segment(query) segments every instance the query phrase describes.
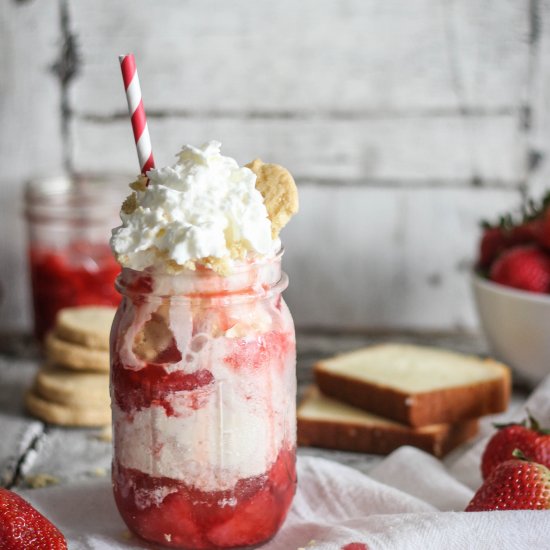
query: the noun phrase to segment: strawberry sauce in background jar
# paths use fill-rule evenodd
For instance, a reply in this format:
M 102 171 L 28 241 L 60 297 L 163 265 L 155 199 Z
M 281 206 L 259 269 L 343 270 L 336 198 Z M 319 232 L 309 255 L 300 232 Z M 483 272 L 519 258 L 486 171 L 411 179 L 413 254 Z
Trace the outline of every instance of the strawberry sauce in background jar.
M 115 318 L 111 335 L 111 386 L 114 454 L 112 475 L 115 498 L 120 513 L 130 529 L 145 540 L 168 547 L 197 550 L 254 547 L 272 538 L 284 521 L 295 492 L 296 411 L 295 338 L 293 321 L 281 294 L 287 285 L 287 276 L 281 270 L 281 251 L 277 256 L 237 266 L 225 277 L 203 267 L 176 275 L 155 275 L 124 268 L 116 284 L 123 297 Z
M 64 307 L 84 305 L 118 305 L 121 299 L 114 286 L 115 280 L 121 268 L 113 257 L 109 244 L 111 229 L 117 222 L 120 201 L 126 190 L 124 183 L 95 178 L 78 176 L 71 179 L 66 177 L 48 178 L 30 181 L 27 185 L 25 195 L 25 213 L 28 231 L 28 251 L 34 319 L 34 334 L 40 341 L 53 326 L 57 312 Z

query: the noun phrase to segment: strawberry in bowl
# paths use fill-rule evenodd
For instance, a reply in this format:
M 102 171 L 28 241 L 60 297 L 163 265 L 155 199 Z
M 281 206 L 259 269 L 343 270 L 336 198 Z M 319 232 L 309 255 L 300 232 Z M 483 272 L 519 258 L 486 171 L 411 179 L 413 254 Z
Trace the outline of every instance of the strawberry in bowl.
M 515 217 L 511 214 L 502 215 L 496 224 L 482 223 L 483 230 L 479 245 L 477 265 L 477 272 L 494 282 L 506 286 L 526 291 L 541 293 L 550 293 L 550 193 L 548 193 L 538 205 L 531 201 L 520 217 Z
M 550 291 L 550 255 L 537 246 L 530 244 L 519 245 L 503 251 L 494 262 L 489 273 L 489 278 L 494 282 L 510 287 L 532 292 L 547 293 Z
M 493 224 L 484 223 L 472 282 L 474 295 L 481 326 L 494 355 L 511 366 L 522 381 L 534 385 L 550 372 L 550 340 L 547 329 L 550 325 L 550 193 L 538 204 L 531 202 L 519 217 L 508 213 Z

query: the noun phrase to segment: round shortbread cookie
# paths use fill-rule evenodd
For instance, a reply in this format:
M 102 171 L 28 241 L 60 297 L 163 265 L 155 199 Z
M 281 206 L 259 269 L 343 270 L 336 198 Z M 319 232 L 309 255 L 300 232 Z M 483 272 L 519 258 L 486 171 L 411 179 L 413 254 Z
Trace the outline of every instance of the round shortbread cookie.
M 36 375 L 34 391 L 41 397 L 49 401 L 63 405 L 82 407 L 88 406 L 95 407 L 110 407 L 109 382 L 109 377 L 107 373 L 101 372 L 79 371 L 51 365 L 45 365 Z
M 104 372 L 109 370 L 109 352 L 106 350 L 97 350 L 62 340 L 53 333 L 49 333 L 45 341 L 46 354 L 51 363 L 55 363 L 68 368 L 79 369 L 86 369 L 96 371 Z
M 281 230 L 298 210 L 299 206 L 298 191 L 292 175 L 284 167 L 274 164 L 264 163 L 260 159 L 256 159 L 245 166 L 255 173 L 257 177 L 255 185 L 262 195 L 272 226 L 272 237 L 276 238 Z
M 57 315 L 55 332 L 62 339 L 72 343 L 95 349 L 108 350 L 110 330 L 116 310 L 115 308 L 106 306 L 86 306 L 84 307 L 74 307 L 62 309 Z
M 29 412 L 38 418 L 46 422 L 66 426 L 90 427 L 95 426 L 102 426 L 111 422 L 111 412 L 109 407 L 77 407 L 57 404 L 50 402 L 36 395 L 33 391 L 29 391 L 26 395 L 26 405 Z

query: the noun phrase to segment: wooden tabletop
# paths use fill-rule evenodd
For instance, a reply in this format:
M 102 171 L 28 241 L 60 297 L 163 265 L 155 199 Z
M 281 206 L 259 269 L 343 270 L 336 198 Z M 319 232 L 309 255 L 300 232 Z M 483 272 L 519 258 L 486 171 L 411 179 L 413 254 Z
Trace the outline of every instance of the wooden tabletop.
M 53 484 L 68 484 L 85 478 L 109 476 L 111 457 L 111 441 L 103 429 L 74 429 L 57 427 L 32 418 L 24 411 L 24 394 L 31 385 L 37 368 L 41 361 L 39 351 L 30 338 L 19 335 L 0 335 L 0 481 L 3 486 L 20 488 Z M 425 334 L 389 333 L 367 334 L 300 332 L 297 339 L 298 345 L 297 371 L 299 395 L 312 380 L 312 366 L 316 360 L 340 352 L 383 341 L 396 341 L 439 346 L 463 352 L 485 355 L 487 346 L 479 336 L 467 334 Z M 372 455 L 307 448 L 301 448 L 299 454 L 320 456 L 336 460 L 365 472 L 381 459 Z

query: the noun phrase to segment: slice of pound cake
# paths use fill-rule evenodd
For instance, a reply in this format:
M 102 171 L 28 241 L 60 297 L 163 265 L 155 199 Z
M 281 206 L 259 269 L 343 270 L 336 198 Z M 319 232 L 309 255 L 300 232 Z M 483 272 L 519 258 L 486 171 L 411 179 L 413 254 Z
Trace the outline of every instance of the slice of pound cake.
M 298 445 L 311 446 L 376 454 L 387 454 L 403 445 L 415 446 L 439 457 L 443 456 L 458 445 L 475 435 L 478 430 L 478 420 L 474 419 L 455 424 L 441 424 L 415 428 L 394 422 L 345 404 L 325 396 L 315 387 L 309 387 L 298 409 Z
M 484 359 L 435 348 L 401 344 L 383 344 L 362 349 L 318 362 L 314 368 L 317 385 L 323 393 L 346 403 L 384 417 L 415 427 L 444 423 L 453 423 L 489 414 L 501 412 L 507 408 L 511 387 L 510 371 L 506 366 L 491 359 Z

